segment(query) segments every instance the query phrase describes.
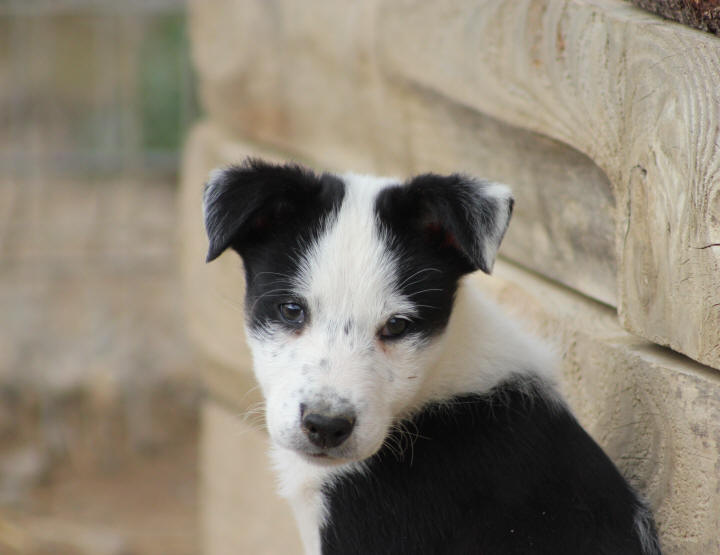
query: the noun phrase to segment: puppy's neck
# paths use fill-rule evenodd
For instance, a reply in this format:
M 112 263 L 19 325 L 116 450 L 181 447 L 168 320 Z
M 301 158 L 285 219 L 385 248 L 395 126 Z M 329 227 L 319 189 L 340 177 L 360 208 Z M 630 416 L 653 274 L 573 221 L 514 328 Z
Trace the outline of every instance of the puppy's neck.
M 451 318 L 445 331 L 439 338 L 435 356 L 424 376 L 424 380 L 414 404 L 417 408 L 429 402 L 446 400 L 455 396 L 472 393 L 486 393 L 503 381 L 522 375 L 542 380 L 549 385 L 553 383 L 554 356 L 548 347 L 527 333 L 502 313 L 496 305 L 483 296 L 477 284 L 463 280 L 458 289 Z

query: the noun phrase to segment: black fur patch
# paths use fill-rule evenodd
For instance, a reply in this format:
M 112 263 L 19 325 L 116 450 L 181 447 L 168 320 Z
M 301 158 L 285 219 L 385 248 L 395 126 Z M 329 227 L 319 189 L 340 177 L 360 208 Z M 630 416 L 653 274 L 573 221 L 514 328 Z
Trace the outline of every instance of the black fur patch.
M 404 426 L 408 434 L 393 433 L 381 450 L 367 462 L 367 471 L 342 475 L 324 488 L 330 516 L 321 533 L 323 554 L 475 554 L 620 555 L 644 553 L 633 524 L 637 507 L 643 506 L 612 463 L 566 409 L 544 399 L 541 388 L 531 392 L 520 380 L 506 383 L 485 396 L 475 395 L 455 398 L 444 404 L 428 406 Z M 402 445 L 402 455 L 397 455 L 397 445 Z
M 401 226 L 407 231 L 419 232 L 438 246 L 453 251 L 463 259 L 469 271 L 480 270 L 490 274 L 494 259 L 487 259 L 484 246 L 488 243 L 497 248 L 507 227 L 513 206 L 513 198 L 497 199 L 486 192 L 492 183 L 457 174 L 445 176 L 429 173 L 413 178 L 403 185 L 384 191 L 377 203 L 378 211 L 388 213 L 395 221 L 404 220 Z M 507 207 L 500 207 L 501 202 L 507 203 Z
M 256 329 L 269 321 L 278 321 L 277 307 L 279 303 L 303 301 L 293 297 L 291 282 L 296 274 L 304 252 L 318 236 L 325 224 L 337 213 L 344 197 L 345 188 L 341 180 L 330 174 L 317 175 L 305 168 L 295 165 L 275 165 L 251 159 L 240 166 L 233 166 L 218 174 L 206 188 L 205 200 L 206 226 L 210 243 L 207 259 L 211 261 L 228 248 L 236 250 L 243 259 L 246 277 L 246 309 L 249 328 Z
M 459 175 L 444 176 L 425 174 L 412 179 L 403 185 L 392 186 L 380 192 L 375 206 L 381 231 L 388 239 L 388 248 L 395 253 L 395 259 L 399 264 L 399 291 L 418 306 L 419 316 L 412 323 L 408 332 L 431 337 L 445 328 L 451 313 L 458 280 L 465 274 L 479 269 L 488 272 L 492 262 L 481 257 L 483 241 L 495 225 L 498 209 L 496 200 L 482 196 L 483 183 L 473 182 Z

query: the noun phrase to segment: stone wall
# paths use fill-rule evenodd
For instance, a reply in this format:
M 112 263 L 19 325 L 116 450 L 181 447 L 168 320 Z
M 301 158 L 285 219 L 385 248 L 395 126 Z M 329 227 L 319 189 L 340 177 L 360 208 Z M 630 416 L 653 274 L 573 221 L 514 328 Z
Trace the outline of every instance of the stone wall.
M 254 154 L 273 159 L 294 159 L 319 168 L 404 176 L 423 171 L 463 171 L 506 182 L 516 191 L 516 210 L 494 278 L 476 276 L 472 280 L 559 348 L 565 392 L 580 419 L 633 483 L 647 495 L 656 512 L 664 547 L 668 553 L 708 553 L 720 550 L 720 362 L 720 110 L 720 39 L 644 13 L 622 1 L 458 2 L 451 4 L 419 0 L 367 0 L 350 4 L 324 1 L 198 0 L 191 4 L 194 53 L 207 118 L 191 134 L 186 149 L 182 198 L 186 308 L 193 338 L 205 355 L 209 397 L 204 426 L 209 439 L 204 448 L 206 541 L 208 554 L 256 549 L 258 537 L 264 537 L 269 554 L 296 544 L 293 528 L 249 509 L 244 495 L 255 495 L 287 517 L 288 511 L 265 493 L 273 478 L 255 458 L 240 475 L 222 460 L 245 460 L 262 439 L 252 409 L 258 402 L 242 331 L 242 277 L 239 259 L 230 252 L 208 267 L 202 265 L 206 245 L 200 215 L 201 187 L 209 169 Z M 237 421 L 238 438 L 217 440 L 220 428 L 231 435 L 233 415 L 251 415 Z

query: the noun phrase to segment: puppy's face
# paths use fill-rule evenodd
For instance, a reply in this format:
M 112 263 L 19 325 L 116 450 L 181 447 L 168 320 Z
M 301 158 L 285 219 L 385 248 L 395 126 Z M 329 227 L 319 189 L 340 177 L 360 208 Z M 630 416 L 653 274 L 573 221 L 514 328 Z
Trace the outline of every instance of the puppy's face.
M 335 464 L 366 459 L 382 446 L 394 421 L 423 401 L 417 395 L 438 357 L 459 277 L 478 268 L 489 272 L 511 212 L 512 200 L 506 187 L 457 176 L 422 175 L 403 184 L 393 180 L 354 176 L 316 175 L 298 166 L 275 166 L 251 160 L 243 165 L 214 173 L 205 192 L 205 216 L 210 242 L 209 261 L 231 246 L 243 257 L 246 275 L 246 323 L 256 374 L 266 399 L 267 422 L 272 441 L 319 464 Z

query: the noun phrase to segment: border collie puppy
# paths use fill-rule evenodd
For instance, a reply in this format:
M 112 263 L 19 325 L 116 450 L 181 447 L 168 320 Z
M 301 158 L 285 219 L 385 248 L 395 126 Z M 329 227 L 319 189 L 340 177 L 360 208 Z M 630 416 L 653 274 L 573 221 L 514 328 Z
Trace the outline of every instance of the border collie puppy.
M 273 165 L 252 158 L 242 164 L 213 172 L 204 193 L 204 217 L 209 240 L 208 262 L 230 247 L 243 258 L 246 280 L 246 326 L 256 374 L 266 401 L 266 418 L 282 492 L 293 506 L 307 554 L 502 554 L 593 555 L 658 554 L 660 550 L 651 513 L 602 450 L 580 426 L 552 384 L 552 360 L 542 345 L 521 331 L 461 278 L 477 269 L 490 273 L 514 205 L 508 187 L 462 175 L 424 174 L 406 181 L 349 174 L 316 174 L 298 165 Z

